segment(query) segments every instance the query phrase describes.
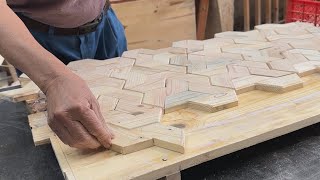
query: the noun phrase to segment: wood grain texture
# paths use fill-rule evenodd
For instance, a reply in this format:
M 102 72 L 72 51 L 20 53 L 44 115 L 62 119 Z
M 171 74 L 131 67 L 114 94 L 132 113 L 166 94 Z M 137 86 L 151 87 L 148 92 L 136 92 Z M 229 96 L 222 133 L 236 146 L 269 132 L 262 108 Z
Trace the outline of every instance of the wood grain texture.
M 112 6 L 121 22 L 123 23 L 128 41 L 128 45 L 129 49 L 146 48 L 153 49 L 164 48 L 170 46 L 172 42 L 185 39 L 196 39 L 196 27 L 195 4 L 194 0 L 184 0 L 180 1 L 172 0 L 140 0 L 136 1 L 126 1 L 114 4 Z
M 86 152 L 65 146 L 56 136 L 49 137 L 65 177 L 76 179 L 155 179 L 163 177 L 212 159 L 319 122 L 320 81 L 320 61 L 317 61 L 318 51 L 315 46 L 316 42 L 314 34 L 308 30 L 311 25 L 302 23 L 292 23 L 282 25 L 259 25 L 253 31 L 243 32 L 229 32 L 217 34 L 216 40 L 197 41 L 187 40 L 174 43 L 174 49 L 168 48 L 157 50 L 140 49 L 125 53 L 124 62 L 114 59 L 102 65 L 88 65 L 89 69 L 85 76 L 89 86 L 101 105 L 101 110 L 109 126 L 117 131 L 118 135 L 111 150 L 99 150 Z M 159 69 L 158 64 L 170 67 L 184 67 L 189 71 L 181 72 Z M 78 65 L 72 64 L 74 72 L 85 72 L 82 66 Z M 41 136 L 41 131 L 33 130 L 34 137 L 43 137 L 48 140 L 47 136 Z M 48 125 L 34 122 L 33 128 L 37 129 Z M 141 60 L 138 65 L 134 63 L 129 66 L 126 62 L 136 62 Z M 103 78 L 112 84 L 112 87 L 107 85 Z M 184 57 L 172 60 L 176 55 Z M 312 56 L 313 60 L 309 60 L 306 56 Z M 208 53 L 212 47 L 214 53 Z M 103 73 L 104 69 L 111 73 Z M 95 83 L 95 79 L 102 83 Z M 300 41 L 305 46 L 299 45 Z

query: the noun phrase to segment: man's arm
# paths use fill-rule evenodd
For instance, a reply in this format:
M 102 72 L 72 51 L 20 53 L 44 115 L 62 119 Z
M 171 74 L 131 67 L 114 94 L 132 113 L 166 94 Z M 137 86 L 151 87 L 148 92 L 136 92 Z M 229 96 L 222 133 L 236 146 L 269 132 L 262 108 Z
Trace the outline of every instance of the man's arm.
M 113 136 L 112 132 L 108 129 L 101 114 L 98 103 L 83 80 L 70 71 L 69 69 L 54 56 L 37 43 L 23 23 L 7 5 L 6 1 L 0 0 L 0 54 L 9 60 L 11 64 L 28 75 L 40 88 L 46 94 L 48 103 L 48 122 L 51 128 L 59 137 L 63 142 L 73 147 L 82 148 L 96 148 L 102 145 L 107 148 L 110 147 Z

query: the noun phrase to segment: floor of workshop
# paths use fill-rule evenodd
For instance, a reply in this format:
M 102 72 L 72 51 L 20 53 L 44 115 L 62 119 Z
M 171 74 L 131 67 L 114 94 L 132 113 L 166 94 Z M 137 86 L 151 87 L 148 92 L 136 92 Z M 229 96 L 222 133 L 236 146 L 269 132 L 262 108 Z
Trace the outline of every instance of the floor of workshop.
M 287 135 L 254 146 L 188 169 L 182 172 L 182 179 L 238 179 L 236 180 L 260 179 L 320 179 L 320 123 Z M 13 179 L 29 179 L 38 180 L 36 179 L 56 180 L 63 179 L 60 169 L 50 145 L 46 145 L 38 147 L 34 147 L 27 121 L 27 111 L 24 105 L 21 103 L 16 104 L 0 100 L 0 179 L 10 180 Z

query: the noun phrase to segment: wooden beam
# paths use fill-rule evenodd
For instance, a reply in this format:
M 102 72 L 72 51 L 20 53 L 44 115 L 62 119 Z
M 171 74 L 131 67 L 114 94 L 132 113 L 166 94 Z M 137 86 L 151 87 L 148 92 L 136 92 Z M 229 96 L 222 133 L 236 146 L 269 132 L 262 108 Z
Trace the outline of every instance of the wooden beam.
M 209 0 L 200 0 L 199 5 L 198 14 L 197 31 L 197 39 L 200 40 L 204 40 L 205 38 L 207 23 L 209 8 Z
M 273 23 L 279 23 L 279 0 L 273 0 L 273 6 L 274 4 L 273 9 L 273 15 L 274 13 L 273 19 Z
M 272 6 L 272 0 L 266 0 L 266 23 L 272 23 L 272 14 L 271 10 Z
M 261 0 L 255 0 L 255 25 L 260 25 L 261 23 Z
M 244 18 L 244 31 L 249 31 L 250 29 L 250 1 L 248 0 L 243 0 Z

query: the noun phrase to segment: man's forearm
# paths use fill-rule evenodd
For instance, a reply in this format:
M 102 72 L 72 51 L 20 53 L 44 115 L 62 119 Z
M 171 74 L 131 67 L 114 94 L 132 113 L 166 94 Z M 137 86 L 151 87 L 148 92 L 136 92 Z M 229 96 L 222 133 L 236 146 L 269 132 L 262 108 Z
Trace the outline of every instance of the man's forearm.
M 56 57 L 46 50 L 36 41 L 20 19 L 16 16 L 14 12 L 6 5 L 5 1 L 0 1 L 0 10 L 1 14 L 0 19 L 0 54 L 10 61 L 9 62 L 17 68 L 25 73 L 45 92 L 48 85 L 58 76 L 70 73 L 70 72 L 63 63 L 60 62 Z

